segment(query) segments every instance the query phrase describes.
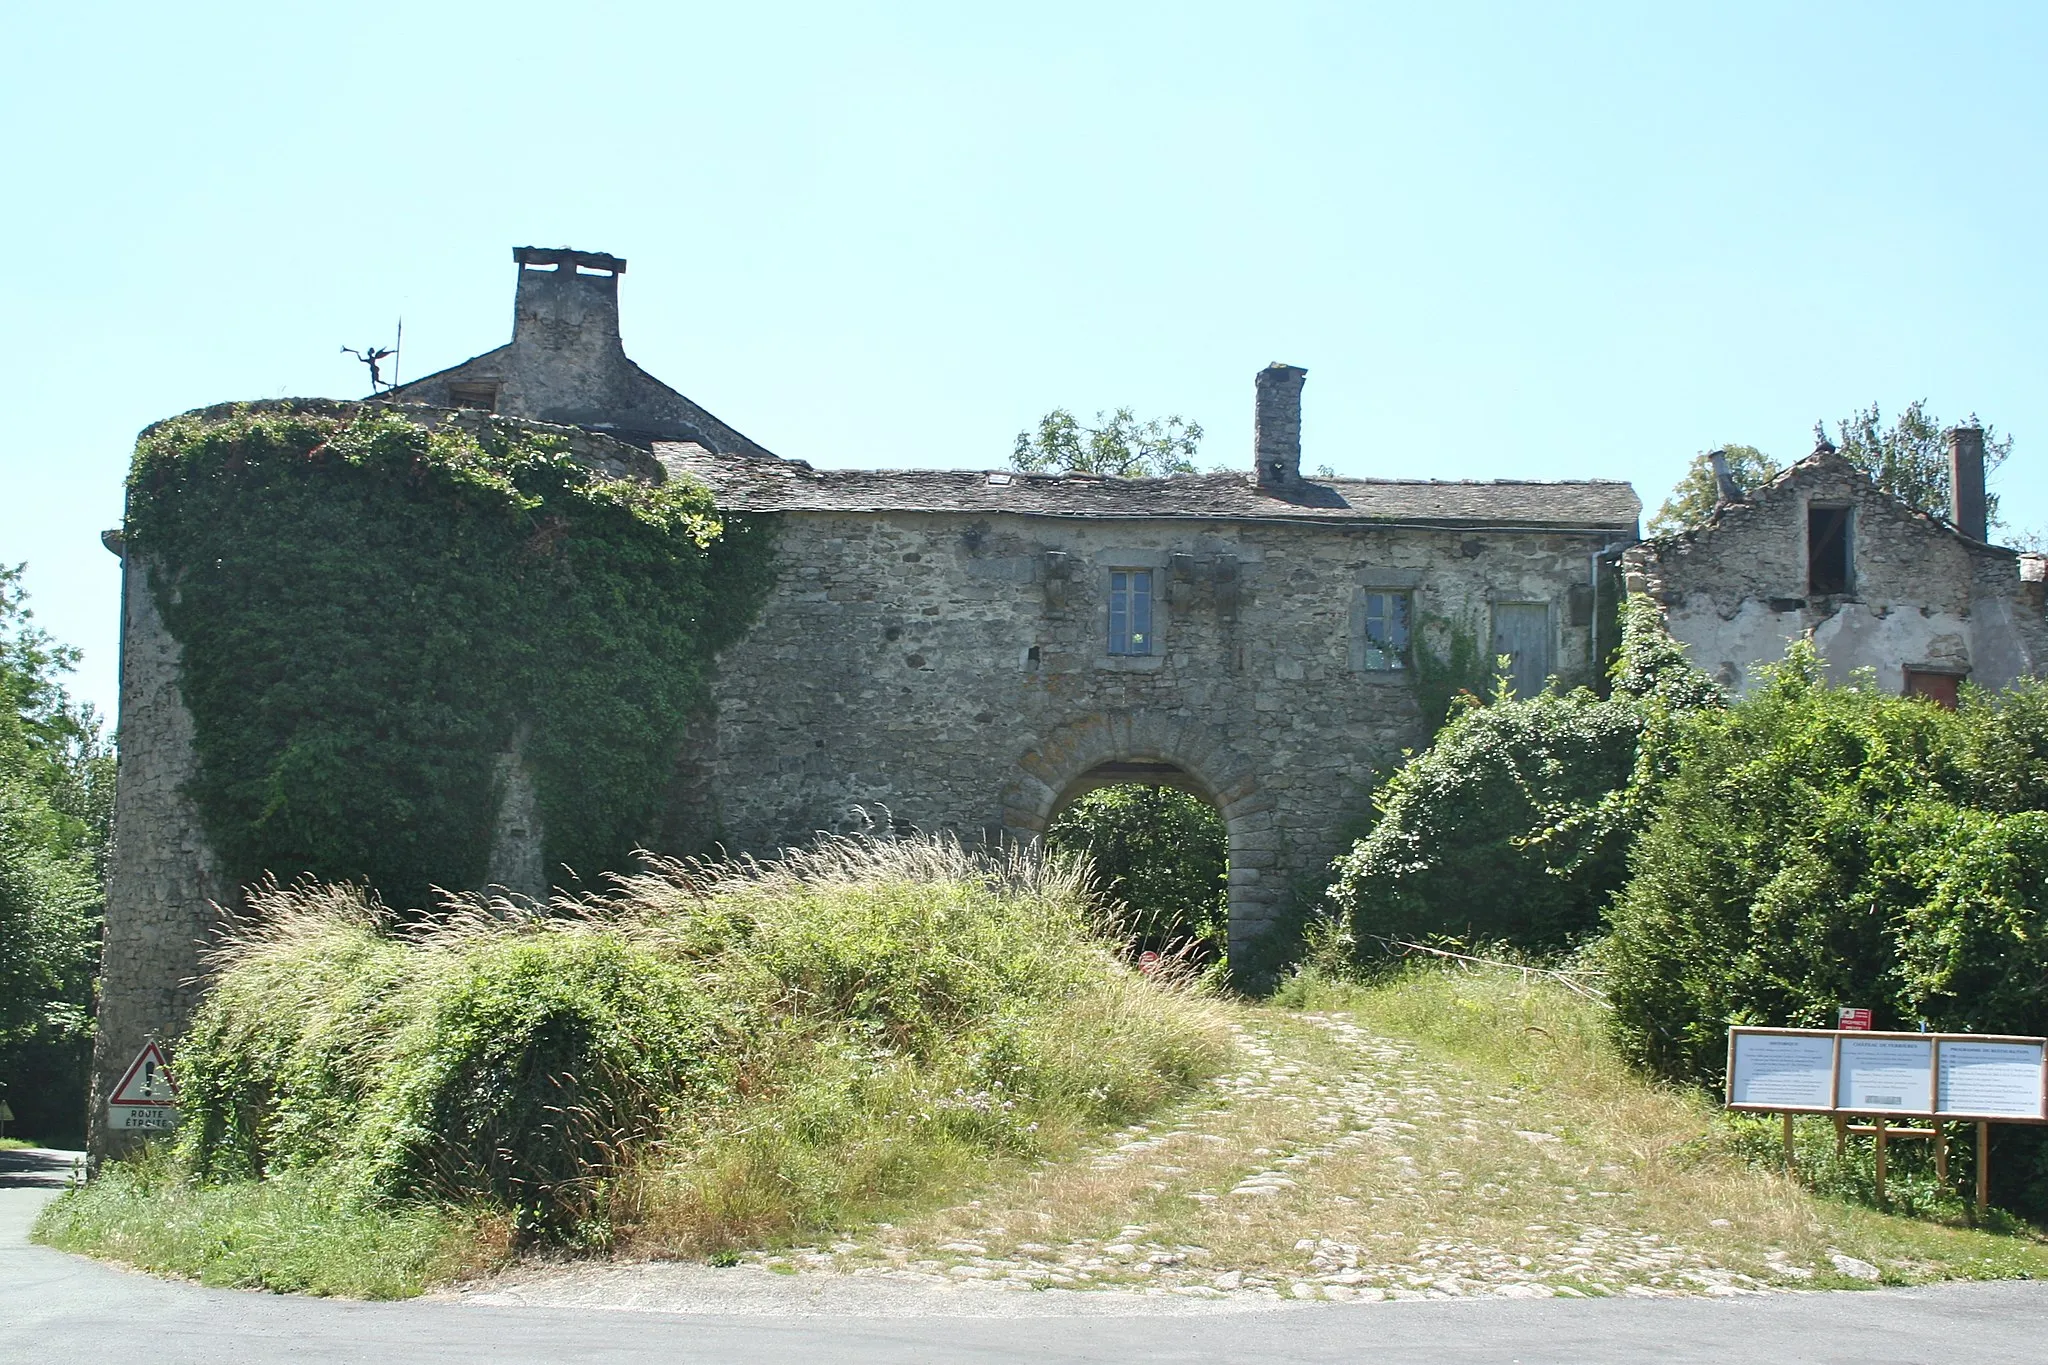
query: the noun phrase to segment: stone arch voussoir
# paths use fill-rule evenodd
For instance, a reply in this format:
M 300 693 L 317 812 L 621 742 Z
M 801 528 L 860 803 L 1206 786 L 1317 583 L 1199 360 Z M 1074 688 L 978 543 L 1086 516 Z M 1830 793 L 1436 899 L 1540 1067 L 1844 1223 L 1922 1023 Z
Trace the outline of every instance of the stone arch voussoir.
M 1111 763 L 1150 762 L 1169 764 L 1191 779 L 1196 792 L 1216 804 L 1224 820 L 1230 855 L 1230 940 L 1233 954 L 1272 924 L 1278 891 L 1271 866 L 1272 803 L 1260 787 L 1255 767 L 1206 725 L 1156 713 L 1137 711 L 1093 714 L 1058 727 L 1021 759 L 1001 795 L 1004 832 L 1012 838 L 1031 840 L 1043 834 L 1062 805 L 1091 772 Z

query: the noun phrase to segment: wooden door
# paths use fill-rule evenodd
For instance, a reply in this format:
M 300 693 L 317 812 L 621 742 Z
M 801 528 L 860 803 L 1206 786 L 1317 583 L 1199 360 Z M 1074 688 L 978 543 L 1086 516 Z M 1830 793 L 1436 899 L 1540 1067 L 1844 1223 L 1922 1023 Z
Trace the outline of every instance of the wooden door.
M 1496 603 L 1493 609 L 1492 655 L 1509 657 L 1508 675 L 1517 697 L 1533 697 L 1541 692 L 1551 672 L 1549 608 L 1547 603 Z

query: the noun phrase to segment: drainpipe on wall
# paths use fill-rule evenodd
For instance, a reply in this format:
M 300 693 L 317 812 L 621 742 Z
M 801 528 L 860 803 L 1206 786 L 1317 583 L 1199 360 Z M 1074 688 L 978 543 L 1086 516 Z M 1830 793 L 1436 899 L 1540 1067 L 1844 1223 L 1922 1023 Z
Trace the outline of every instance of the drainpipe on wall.
M 1591 666 L 1597 671 L 1601 658 L 1599 635 L 1599 610 L 1601 567 L 1602 561 L 1615 561 L 1633 542 L 1615 541 L 1590 554 L 1589 577 L 1592 605 L 1591 630 L 1589 652 Z M 1603 679 L 1596 676 L 1593 683 L 1597 692 Z

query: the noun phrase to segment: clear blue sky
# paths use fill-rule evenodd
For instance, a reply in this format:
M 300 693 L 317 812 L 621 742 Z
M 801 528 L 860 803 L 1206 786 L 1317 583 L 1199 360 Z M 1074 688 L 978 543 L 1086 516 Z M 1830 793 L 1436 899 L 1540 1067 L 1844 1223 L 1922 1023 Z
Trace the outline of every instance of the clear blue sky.
M 383 339 L 405 317 L 405 373 L 416 376 L 499 344 L 509 335 L 514 244 L 568 245 L 623 254 L 626 345 L 639 362 L 777 452 L 831 466 L 999 466 L 1016 431 L 1053 406 L 1183 414 L 1208 428 L 1204 463 L 1245 458 L 1254 370 L 1274 359 L 1306 365 L 1304 459 L 1356 476 L 1629 478 L 1653 508 L 1693 452 L 1732 440 L 1802 455 L 1814 420 L 1924 397 L 1948 421 L 1974 410 L 2019 441 L 1997 488 L 2016 527 L 2048 524 L 2043 167 L 2048 5 L 815 5 L 60 4 L 45 0 L 0 17 L 6 210 L 0 228 L 0 561 L 26 561 L 41 624 L 88 651 L 77 691 L 105 707 L 113 701 L 118 577 L 96 535 L 117 522 L 133 433 L 151 419 L 227 398 L 358 394 L 362 371 L 336 348 Z

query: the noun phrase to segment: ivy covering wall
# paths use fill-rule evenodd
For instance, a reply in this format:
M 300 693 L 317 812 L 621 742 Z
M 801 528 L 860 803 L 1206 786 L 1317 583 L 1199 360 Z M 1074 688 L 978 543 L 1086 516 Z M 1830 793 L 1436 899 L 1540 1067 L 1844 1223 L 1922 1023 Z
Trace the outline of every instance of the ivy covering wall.
M 721 516 L 701 485 L 612 478 L 572 454 L 568 437 L 505 425 L 431 430 L 390 411 L 326 404 L 191 415 L 152 427 L 139 441 L 129 485 L 127 552 L 146 556 L 158 609 L 183 651 L 182 691 L 195 723 L 200 772 L 190 791 L 225 873 L 242 883 L 267 874 L 367 881 L 395 906 L 427 905 L 432 887 L 471 888 L 483 881 L 508 752 L 516 735 L 537 788 L 549 877 L 558 883 L 629 865 L 634 847 L 676 842 L 666 799 L 688 724 L 704 704 L 714 655 L 752 622 L 772 576 L 772 530 L 763 521 Z

